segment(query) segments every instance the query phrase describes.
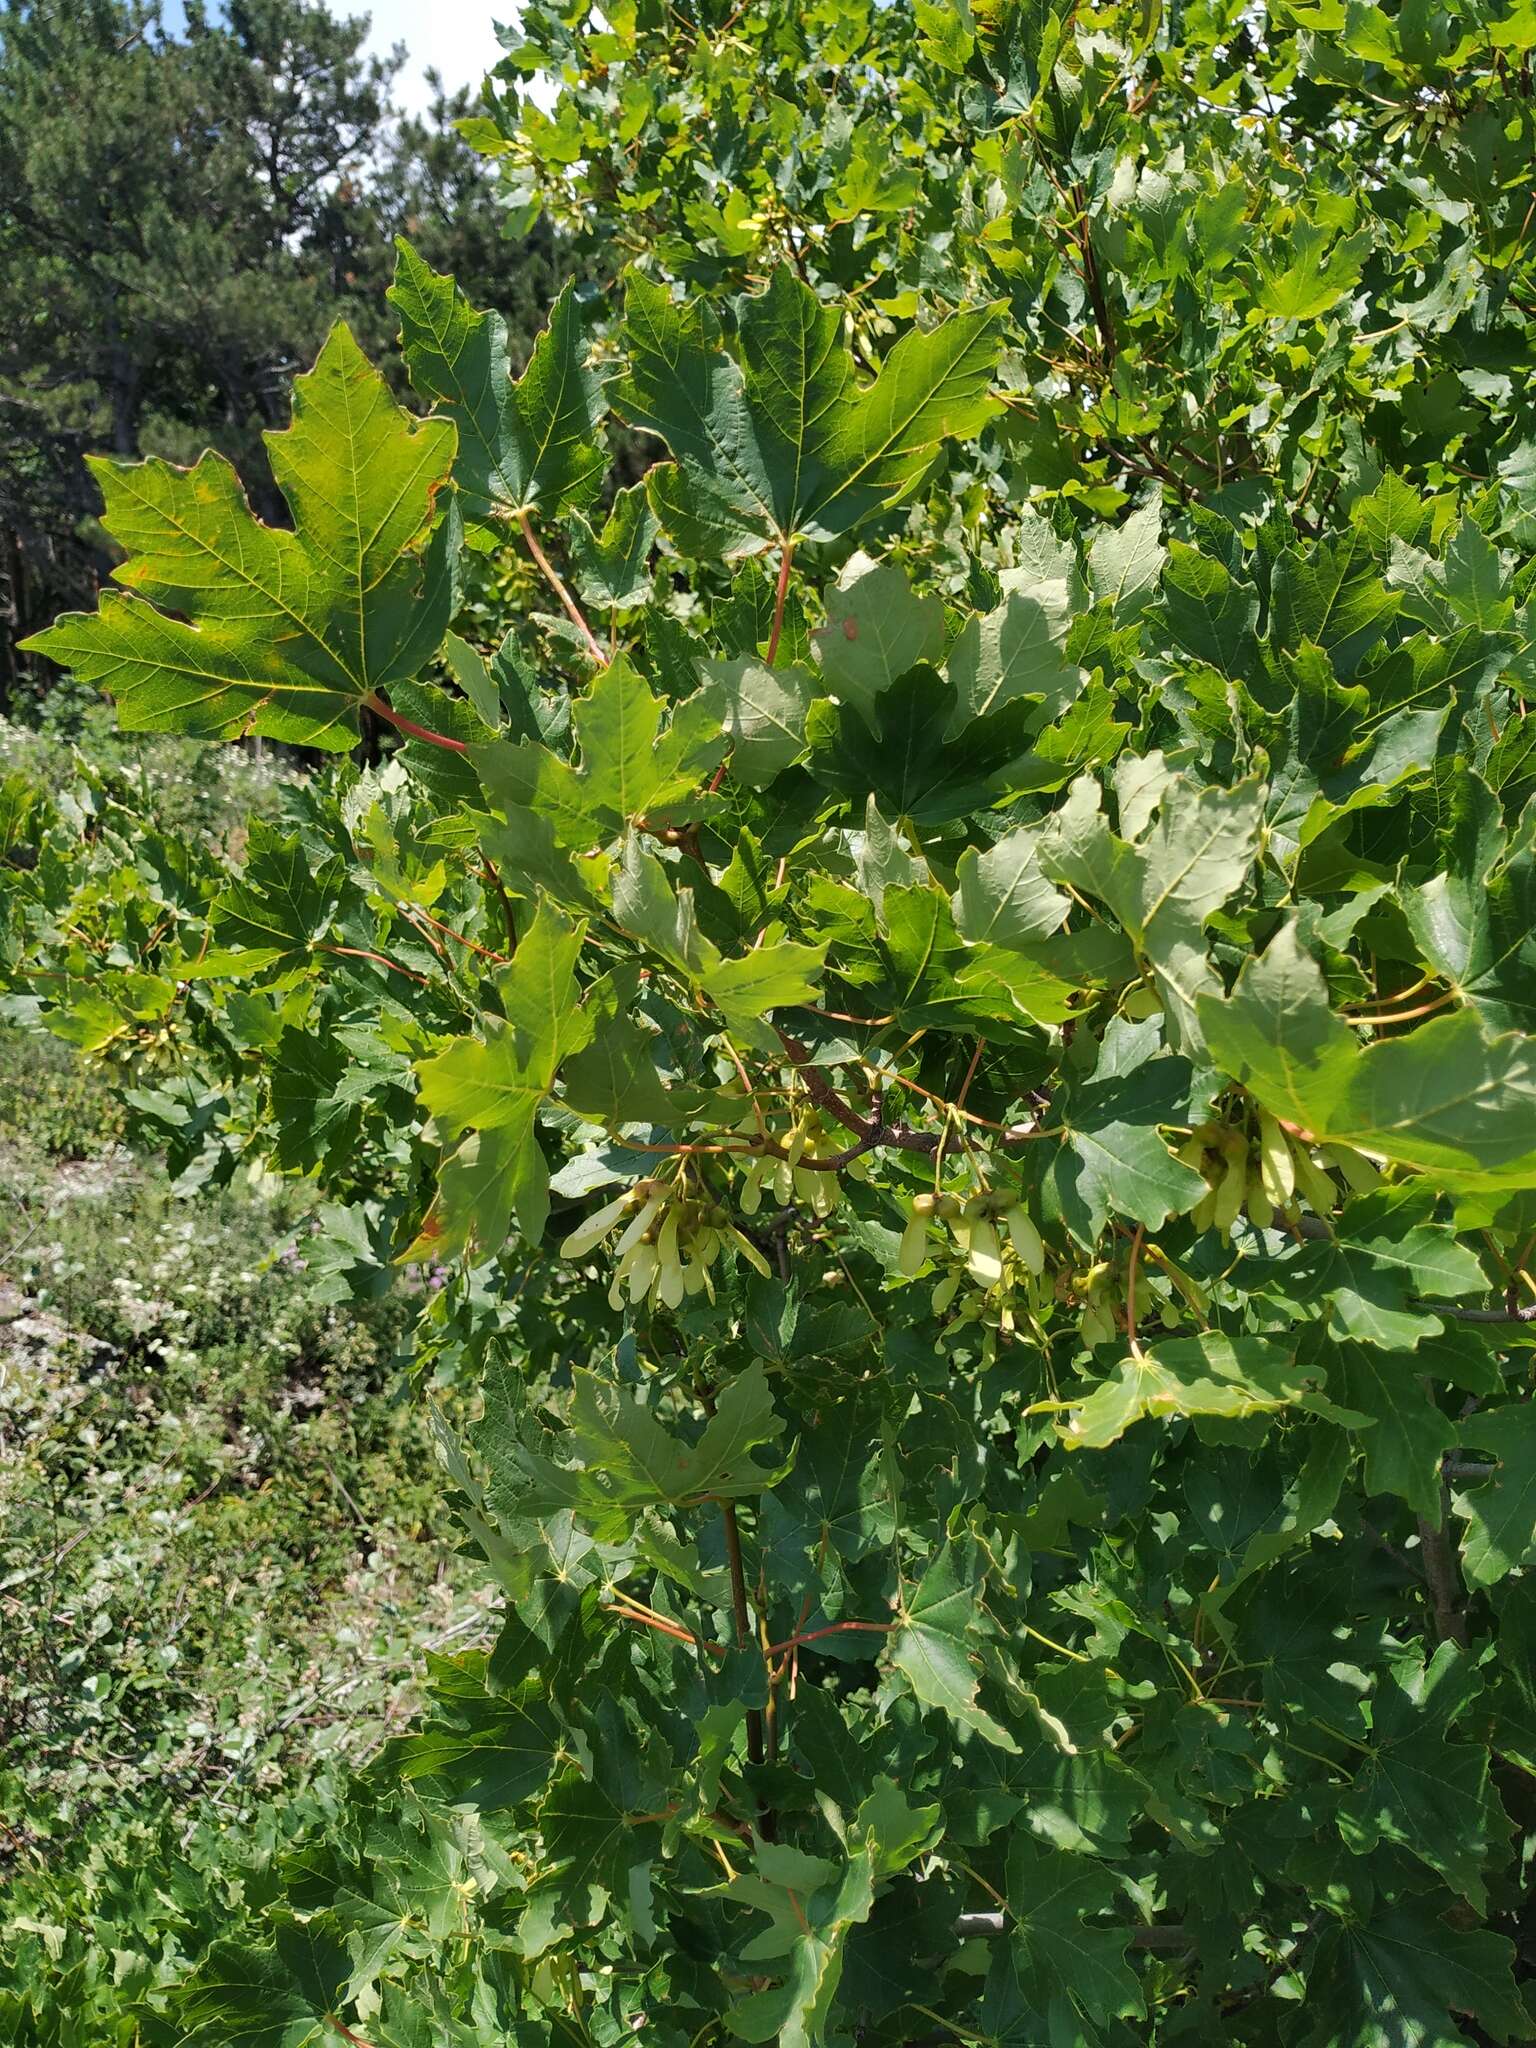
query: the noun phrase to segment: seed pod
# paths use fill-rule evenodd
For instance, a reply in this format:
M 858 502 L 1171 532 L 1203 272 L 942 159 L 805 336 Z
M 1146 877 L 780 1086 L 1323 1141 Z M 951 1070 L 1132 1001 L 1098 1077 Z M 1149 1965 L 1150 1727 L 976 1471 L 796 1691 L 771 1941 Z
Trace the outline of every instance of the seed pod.
M 1352 1192 L 1359 1194 L 1369 1193 L 1381 1184 L 1381 1173 L 1370 1159 L 1350 1146 L 1336 1143 L 1327 1143 L 1320 1148 L 1320 1155 L 1327 1165 L 1339 1170 Z
M 954 1300 L 960 1284 L 960 1273 L 951 1269 L 936 1285 L 933 1291 L 931 1302 L 933 1313 L 937 1316 L 943 1316 Z
M 1181 1163 L 1197 1171 L 1205 1172 L 1207 1146 L 1204 1138 L 1197 1134 L 1192 1134 L 1176 1151 L 1175 1156 Z
M 611 1233 L 629 1210 L 633 1191 L 628 1191 L 591 1215 L 565 1238 L 560 1247 L 560 1257 L 570 1259 L 580 1258 Z
M 1285 1134 L 1272 1114 L 1261 1107 L 1258 1114 L 1260 1161 L 1265 1190 L 1273 1206 L 1281 1208 L 1292 1199 L 1295 1185 L 1294 1161 Z
M 626 1282 L 631 1303 L 637 1303 L 648 1294 L 655 1277 L 658 1262 L 656 1248 L 651 1243 L 642 1241 L 634 1247 L 629 1256 L 625 1270 Z
M 1017 1256 L 1030 1274 L 1037 1277 L 1045 1271 L 1045 1249 L 1039 1233 L 1023 1205 L 1016 1204 L 1007 1211 L 1006 1220 L 1010 1238 Z
M 1222 1177 L 1217 1187 L 1211 1225 L 1223 1234 L 1229 1233 L 1241 1210 L 1246 1190 L 1248 1174 L 1247 1143 L 1241 1133 L 1232 1132 L 1224 1141 L 1222 1149 L 1226 1162 Z
M 754 1245 L 739 1231 L 733 1228 L 727 1233 L 734 1242 L 737 1249 L 763 1277 L 772 1278 L 772 1272 L 766 1260 Z
M 657 1297 L 663 1305 L 675 1309 L 681 1304 L 686 1292 L 686 1277 L 681 1263 L 675 1256 L 670 1259 L 663 1259 L 659 1266 L 656 1287 Z
M 952 1223 L 961 1215 L 963 1205 L 958 1197 L 952 1194 L 946 1193 L 936 1197 L 933 1214 L 941 1221 Z
M 1297 1190 L 1319 1216 L 1326 1217 L 1332 1214 L 1337 1205 L 1337 1190 L 1325 1172 L 1314 1160 L 1309 1148 L 1293 1139 L 1291 1146 L 1295 1170 Z
M 615 1256 L 620 1262 L 644 1238 L 660 1213 L 663 1206 L 661 1197 L 654 1193 L 633 1217 L 615 1247 Z
M 921 1214 L 914 1214 L 907 1224 L 902 1235 L 897 1261 L 898 1270 L 907 1277 L 915 1276 L 921 1269 L 927 1258 L 927 1222 Z
M 989 1218 L 981 1217 L 971 1224 L 967 1254 L 967 1268 L 972 1277 L 984 1288 L 995 1286 L 1002 1278 L 1001 1253 L 996 1228 Z
M 925 1218 L 935 1216 L 940 1198 L 932 1192 L 922 1191 L 913 1196 L 910 1206 L 912 1215 Z
M 1096 1298 L 1086 1303 L 1079 1320 L 1079 1328 L 1083 1343 L 1090 1349 L 1113 1340 L 1116 1333 L 1114 1318 L 1106 1304 Z
M 1212 1188 L 1196 1203 L 1190 1214 L 1192 1226 L 1198 1232 L 1204 1232 L 1210 1228 L 1214 1217 L 1216 1200 L 1216 1190 Z
M 1264 1186 L 1262 1170 L 1251 1163 L 1247 1171 L 1246 1190 L 1246 1208 L 1250 1219 L 1258 1228 L 1267 1230 L 1272 1227 L 1275 1213 L 1274 1205 Z

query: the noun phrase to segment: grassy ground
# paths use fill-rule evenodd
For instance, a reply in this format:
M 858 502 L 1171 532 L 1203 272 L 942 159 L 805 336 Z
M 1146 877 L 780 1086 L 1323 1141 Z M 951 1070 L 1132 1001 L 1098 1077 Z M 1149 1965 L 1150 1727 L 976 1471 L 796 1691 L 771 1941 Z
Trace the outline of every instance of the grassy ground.
M 66 1049 L 36 1033 L 0 1032 L 0 1981 L 103 2022 L 70 2028 L 69 2041 L 127 2040 L 108 2019 L 114 2004 L 173 1966 L 194 1925 L 223 1932 L 260 1863 L 322 1811 L 335 1772 L 360 1763 L 409 1712 L 422 1647 L 466 1640 L 485 1627 L 484 1590 L 458 1564 L 424 1416 L 405 1391 L 402 1349 L 415 1310 L 407 1292 L 362 1308 L 334 1304 L 305 1261 L 306 1199 L 289 1184 L 248 1181 L 178 1200 L 160 1168 L 123 1150 L 111 1100 Z

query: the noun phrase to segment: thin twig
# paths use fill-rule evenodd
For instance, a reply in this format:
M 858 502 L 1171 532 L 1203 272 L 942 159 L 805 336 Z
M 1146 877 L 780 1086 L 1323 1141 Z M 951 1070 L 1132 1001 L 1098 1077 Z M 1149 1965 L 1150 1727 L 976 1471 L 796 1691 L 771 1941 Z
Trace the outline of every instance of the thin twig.
M 568 588 L 545 554 L 535 533 L 528 513 L 525 509 L 517 515 L 521 531 L 533 559 L 555 593 L 567 614 L 582 636 L 588 652 L 599 667 L 607 666 L 607 655 Z
M 738 1648 L 746 1649 L 750 1634 L 750 1619 L 739 1531 L 734 1503 L 722 1500 L 721 1505 Z M 765 1759 L 763 1720 L 760 1709 L 748 1708 L 746 1719 L 748 1758 L 753 1765 L 761 1765 Z
M 855 1620 L 828 1625 L 806 1632 L 799 1632 L 787 1639 L 767 1646 L 765 1654 L 772 1656 L 782 1655 L 814 1641 L 840 1633 L 855 1631 L 889 1633 L 897 1626 L 892 1622 L 874 1622 Z
M 1422 1515 L 1416 1518 L 1426 1580 L 1430 1596 L 1437 1640 L 1454 1642 L 1464 1649 L 1468 1646 L 1466 1622 L 1460 1608 L 1460 1582 L 1454 1551 L 1445 1527 L 1449 1509 L 1449 1490 L 1443 1478 L 1441 1484 L 1442 1512 L 1438 1526 Z

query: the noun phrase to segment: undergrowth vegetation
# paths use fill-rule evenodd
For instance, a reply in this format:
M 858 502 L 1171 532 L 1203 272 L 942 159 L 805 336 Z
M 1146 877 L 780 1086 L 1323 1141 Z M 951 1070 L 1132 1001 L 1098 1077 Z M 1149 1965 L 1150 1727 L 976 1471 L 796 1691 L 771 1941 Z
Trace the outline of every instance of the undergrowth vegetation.
M 166 1978 L 247 1912 L 253 1872 L 324 1819 L 344 1769 L 366 1760 L 411 1714 L 421 1651 L 484 1628 L 483 1606 L 454 1560 L 425 1417 L 404 1395 L 403 1345 L 417 1306 L 410 1288 L 370 1306 L 339 1302 L 305 1258 L 317 1227 L 304 1194 L 265 1177 L 178 1199 L 162 1166 L 125 1150 L 120 1099 L 66 1045 L 7 1029 L 0 1037 L 0 1211 L 5 1218 L 0 1307 L 0 1976 L 11 1990 L 42 1982 L 68 2038 L 114 2037 L 123 2000 Z

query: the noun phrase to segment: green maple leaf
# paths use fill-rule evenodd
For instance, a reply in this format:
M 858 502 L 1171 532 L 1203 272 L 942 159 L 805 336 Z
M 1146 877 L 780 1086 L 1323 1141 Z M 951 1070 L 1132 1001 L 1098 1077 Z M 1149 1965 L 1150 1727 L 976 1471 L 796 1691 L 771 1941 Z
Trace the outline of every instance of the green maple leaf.
M 537 509 L 552 515 L 588 500 L 598 490 L 608 462 L 596 434 L 605 406 L 602 381 L 587 365 L 588 345 L 572 282 L 561 291 L 520 380 L 511 379 L 505 321 L 499 313 L 476 311 L 452 279 L 432 272 L 403 239 L 397 242 L 397 275 L 387 294 L 400 315 L 402 349 L 413 386 L 423 397 L 441 405 L 457 429 L 458 450 L 453 473 L 471 516 L 502 519 Z
M 1410 1360 L 1360 1344 L 1330 1344 L 1325 1358 L 1329 1386 L 1342 1402 L 1372 1419 L 1362 1438 L 1367 1486 L 1371 1493 L 1395 1493 L 1417 1513 L 1438 1523 L 1441 1513 L 1441 1459 L 1457 1442 L 1457 1429 L 1428 1395 Z
M 1366 229 L 1338 237 L 1328 224 L 1298 219 L 1281 243 L 1285 261 L 1264 266 L 1256 303 L 1274 318 L 1301 322 L 1315 320 L 1335 306 L 1357 283 L 1371 247 L 1371 235 Z
M 1160 1134 L 1159 1125 L 1179 1123 L 1186 1117 L 1191 1068 L 1183 1058 L 1146 1056 L 1156 1043 L 1156 1024 L 1152 1021 L 1138 1029 L 1116 1025 L 1106 1034 L 1095 1075 L 1064 1090 L 1059 1105 L 1059 1126 L 1066 1140 L 1049 1167 L 1049 1179 L 1065 1222 L 1083 1244 L 1094 1244 L 1113 1210 L 1155 1230 L 1199 1201 L 1207 1187 L 1202 1176 L 1174 1156 Z
M 595 531 L 581 512 L 571 514 L 570 541 L 578 593 L 589 603 L 612 609 L 627 609 L 643 603 L 653 584 L 649 557 L 659 531 L 643 483 L 618 492 L 601 531 Z
M 1467 2037 L 1451 2012 L 1474 2014 L 1497 2042 L 1528 2041 L 1530 2021 L 1511 1976 L 1512 1944 L 1487 1929 L 1457 1929 L 1447 1925 L 1430 1900 L 1408 1897 L 1378 1904 L 1363 1923 L 1334 1922 L 1322 1935 L 1308 1976 L 1302 2048 L 1440 2048 L 1466 2048 Z
M 481 1811 L 495 1811 L 523 1803 L 546 1785 L 562 1746 L 560 1726 L 535 1677 L 511 1691 L 490 1691 L 470 1659 L 454 1664 L 434 1659 L 433 1692 L 439 1714 L 391 1745 L 390 1758 L 406 1781 L 440 1780 L 443 1795 L 450 1803 L 471 1802 Z
M 177 964 L 178 975 L 189 979 L 263 973 L 274 968 L 285 974 L 302 966 L 329 930 L 337 909 L 345 868 L 339 855 L 317 862 L 298 834 L 282 835 L 273 826 L 257 820 L 251 828 L 243 870 L 237 880 L 226 883 L 212 905 L 209 919 L 212 938 L 217 941 L 195 958 Z
M 1048 881 L 1040 867 L 1038 834 L 1027 828 L 1008 834 L 983 851 L 968 847 L 956 865 L 957 890 L 952 901 L 956 928 L 962 938 L 973 943 L 984 941 L 1005 947 L 1024 947 L 1061 929 L 1071 909 L 1070 899 Z
M 1003 572 L 1003 601 L 990 613 L 969 617 L 949 651 L 945 671 L 957 694 L 947 733 L 951 737 L 973 721 L 1020 703 L 1031 707 L 1028 729 L 1033 731 L 1056 721 L 1081 693 L 1088 679 L 1084 671 L 1063 652 L 1077 592 L 1075 578 L 1041 577 L 1033 567 Z
M 979 1646 L 990 1630 L 980 1605 L 977 1576 L 953 1545 L 946 1543 L 927 1567 L 915 1588 L 903 1599 L 896 1626 L 888 1640 L 889 1662 L 923 1706 L 941 1709 L 961 1727 L 1006 1750 L 1018 1749 L 1016 1739 L 976 1702 L 980 1683 Z
M 663 727 L 664 706 L 629 662 L 622 657 L 605 668 L 571 707 L 580 763 L 578 767 L 535 740 L 496 741 L 474 749 L 473 760 L 492 803 L 506 815 L 530 813 L 564 846 L 585 851 L 614 839 L 634 820 L 658 821 L 678 807 L 698 803 L 702 785 L 725 748 L 720 717 L 704 691 L 676 706 Z
M 679 306 L 663 287 L 633 271 L 628 275 L 623 340 L 628 367 L 610 392 L 616 411 L 664 440 L 675 461 L 649 472 L 650 499 L 666 532 L 687 553 L 702 557 L 740 556 L 801 538 L 832 540 L 911 493 L 946 438 L 974 434 L 997 407 L 988 393 L 1000 335 L 994 309 L 955 313 L 931 331 L 908 333 L 892 350 L 873 385 L 861 386 L 840 334 L 840 316 L 781 266 L 764 293 L 739 302 L 739 360 L 722 347 L 718 322 L 702 300 Z
M 1260 1338 L 1206 1334 L 1166 1339 L 1121 1362 L 1113 1374 L 1068 1407 L 1055 1428 L 1070 1449 L 1105 1449 L 1144 1418 L 1200 1415 L 1230 1418 L 1277 1412 L 1293 1406 L 1336 1414 L 1318 1392 L 1319 1375 L 1296 1363 L 1285 1350 Z
M 1064 2039 L 1096 2043 L 1110 2038 L 1103 2030 L 1119 2019 L 1139 2017 L 1144 2010 L 1139 1982 L 1126 1960 L 1131 1929 L 1090 1925 L 1089 1918 L 1117 1905 L 1121 1888 L 1114 1872 L 1097 1860 L 1044 1845 L 1019 1832 L 1010 1843 L 1007 1864 L 1008 1931 L 995 1950 L 984 1993 L 983 2022 L 990 2037 L 1001 2040 Z
M 124 728 L 227 739 L 250 733 L 341 752 L 356 743 L 358 706 L 419 674 L 441 644 L 452 610 L 451 519 L 439 527 L 439 542 L 423 556 L 436 498 L 452 467 L 456 436 L 451 422 L 414 420 L 397 406 L 345 327 L 335 326 L 311 371 L 295 380 L 292 427 L 265 437 L 273 471 L 294 518 L 293 532 L 267 527 L 254 518 L 230 464 L 211 452 L 186 472 L 163 462 L 93 464 L 106 504 L 105 525 L 128 557 L 116 573 L 128 594 L 108 593 L 95 614 L 68 614 L 25 644 L 111 692 Z
M 473 1237 L 488 1248 L 500 1242 L 514 1210 L 525 1237 L 541 1234 L 548 1203 L 548 1174 L 533 1132 L 537 1113 L 550 1094 L 561 1061 L 587 1044 L 593 1020 L 578 1004 L 574 970 L 586 929 L 545 903 L 520 941 L 516 961 L 497 977 L 503 1018 L 486 1018 L 484 1037 L 462 1037 L 418 1065 L 421 1098 L 448 1142 L 472 1129 L 478 1135 L 445 1163 L 442 1175 L 442 1236 L 424 1238 L 423 1249 L 457 1250 Z
M 1495 1854 L 1507 1847 L 1510 1825 L 1490 1785 L 1488 1749 L 1479 1741 L 1451 1741 L 1448 1732 L 1478 1688 L 1468 1680 L 1464 1657 L 1454 1644 L 1441 1644 L 1428 1664 L 1399 1664 L 1373 1701 L 1372 1744 L 1339 1808 L 1338 1822 L 1345 1844 L 1357 1854 L 1368 1854 L 1386 1841 L 1419 1858 L 1481 1911 L 1487 1906 L 1484 1871 Z
M 1260 665 L 1255 630 L 1259 614 L 1258 595 L 1245 583 L 1237 581 L 1223 565 L 1176 538 L 1170 542 L 1161 585 L 1162 606 L 1170 633 L 1179 648 L 1227 677 L 1246 678 Z
M 273 1115 L 278 1124 L 274 1156 L 283 1170 L 309 1171 L 334 1160 L 338 1165 L 356 1144 L 360 1123 L 357 1096 L 347 1084 L 354 1078 L 360 1080 L 362 1093 L 371 1091 L 378 1078 L 359 1066 L 352 1055 L 337 1043 L 289 1028 L 284 1030 L 269 1059 L 268 1076 Z
M 1425 959 L 1472 1004 L 1491 1029 L 1530 1032 L 1536 1025 L 1536 861 L 1526 843 L 1510 848 L 1495 795 L 1480 779 L 1468 773 L 1464 778 L 1465 802 L 1450 831 L 1441 837 L 1446 866 L 1426 882 L 1402 891 L 1403 912 Z
M 732 773 L 756 789 L 764 787 L 803 753 L 806 743 L 806 716 L 819 691 L 815 677 L 797 663 L 771 667 L 752 655 L 703 663 L 705 685 L 699 696 L 732 740 Z
M 811 771 L 818 781 L 842 794 L 862 800 L 872 793 L 887 816 L 906 817 L 919 825 L 947 823 L 995 801 L 1012 767 L 1024 757 L 1031 728 L 1029 702 L 1017 703 L 996 718 L 974 721 L 955 737 L 947 737 L 956 700 L 953 686 L 928 666 L 918 665 L 889 687 L 878 700 L 873 726 L 853 709 L 822 701 L 814 705 L 805 722 Z
M 812 1001 L 826 948 L 825 942 L 811 946 L 779 937 L 772 926 L 746 954 L 726 957 L 698 928 L 692 889 L 673 890 L 661 862 L 642 848 L 636 835 L 630 834 L 612 892 L 613 916 L 629 933 L 661 955 L 719 1009 L 731 1030 L 748 1043 L 774 1049 L 778 1043 L 765 1019 L 770 1009 Z
M 1162 510 L 1160 498 L 1155 496 L 1117 527 L 1106 527 L 1095 535 L 1087 555 L 1088 582 L 1095 600 L 1108 600 L 1117 620 L 1135 618 L 1155 596 L 1167 554 L 1161 538 Z
M 1527 1040 L 1513 1035 L 1489 1039 L 1471 1012 L 1439 1017 L 1402 1036 L 1363 1047 L 1354 1030 L 1331 1012 L 1321 971 L 1302 949 L 1294 924 L 1283 926 L 1260 959 L 1247 962 L 1229 999 L 1201 996 L 1198 1007 L 1211 1057 L 1276 1115 L 1314 1133 L 1414 1167 L 1447 1187 L 1480 1188 L 1525 1186 L 1536 1171 L 1536 1056 Z
M 810 1856 L 795 1848 L 757 1841 L 754 1870 L 734 1878 L 727 1895 L 770 1916 L 770 1928 L 747 1943 L 741 1954 L 743 1965 L 779 1964 L 784 1970 L 780 1984 L 736 2001 L 726 2016 L 732 2032 L 751 2042 L 779 2041 L 793 2048 L 813 2048 L 827 2037 L 851 1932 L 870 1917 L 878 1885 L 932 1847 L 940 1831 L 938 1806 L 914 1807 L 890 1778 L 881 1778 L 860 1805 L 848 1831 L 847 1854 L 841 1868 L 829 1859 Z
M 544 1848 L 538 1873 L 529 1888 L 529 1904 L 521 1930 L 524 1954 L 534 1955 L 564 1928 L 592 1926 L 603 1917 L 612 1899 L 626 1896 L 631 1872 L 648 1860 L 659 1843 L 659 1828 L 647 1821 L 634 1819 L 604 1786 L 571 1772 L 557 1782 L 540 1809 L 539 1826 Z
M 345 1933 L 354 1966 L 351 1987 L 354 1996 L 394 1964 L 431 1957 L 437 1945 L 464 1928 L 466 1898 L 471 1894 L 463 1852 L 442 1821 L 423 1816 L 416 1820 L 379 1820 L 368 1830 L 360 1863 L 347 1866 L 328 1845 L 317 1843 L 288 1862 L 285 1875 L 289 1899 L 299 1911 L 323 1911 L 325 1924 Z
M 1238 890 L 1249 874 L 1259 844 L 1261 801 L 1258 783 L 1249 780 L 1230 789 L 1193 788 L 1179 775 L 1156 790 L 1156 818 L 1149 822 L 1152 804 L 1143 801 L 1130 820 L 1138 828 L 1127 837 L 1116 836 L 1101 813 L 1099 785 L 1086 776 L 1073 784 L 1066 804 L 1041 829 L 1039 861 L 1046 876 L 1107 904 L 1146 961 L 1166 1008 L 1170 1041 L 1184 1050 L 1198 1049 L 1203 1044 L 1196 1009 L 1200 996 L 1218 991 L 1204 935 L 1204 922 Z
M 817 694 L 832 694 L 872 722 L 878 697 L 918 663 L 936 664 L 942 656 L 947 636 L 943 605 L 936 596 L 917 596 L 903 570 L 893 562 L 875 562 L 859 551 L 845 565 L 834 588 L 827 593 L 827 625 L 811 636 L 821 666 L 824 688 Z
M 1514 1569 L 1529 1567 L 1536 1552 L 1536 1407 L 1526 1404 L 1489 1409 L 1464 1426 L 1466 1435 L 1496 1458 L 1498 1470 L 1479 1484 L 1456 1489 L 1454 1511 L 1469 1524 L 1463 1540 L 1463 1565 L 1468 1582 L 1476 1587 L 1495 1584 Z
M 937 888 L 897 885 L 879 891 L 885 938 L 879 948 L 884 972 L 875 987 L 907 1028 L 935 1025 L 953 1031 L 990 1029 L 1000 1038 L 1040 1023 L 1060 1023 L 1069 1013 L 1074 991 L 1045 961 L 983 941 L 966 947 L 955 932 L 948 899 Z
M 216 1941 L 177 1995 L 177 2012 L 186 2042 L 204 2048 L 309 2048 L 310 2043 L 337 2039 L 332 2020 L 353 1972 L 350 1958 L 334 1927 L 321 1916 L 301 1922 L 287 1915 L 279 1920 L 273 1945 L 260 1948 L 229 1940 Z
M 1328 1299 L 1328 1328 L 1336 1336 L 1369 1342 L 1387 1349 L 1411 1349 L 1444 1327 L 1430 1306 L 1418 1306 L 1421 1297 L 1453 1298 L 1486 1289 L 1487 1281 L 1479 1262 L 1457 1239 L 1450 1228 L 1424 1221 L 1433 1199 L 1399 1199 L 1384 1193 L 1353 1200 L 1338 1219 L 1333 1239 L 1301 1245 L 1284 1263 L 1285 1284 L 1293 1300 Z
M 695 1441 L 659 1422 L 649 1408 L 583 1370 L 575 1374 L 569 1429 L 558 1445 L 564 1463 L 510 1444 L 494 1458 L 489 1496 L 501 1517 L 544 1518 L 569 1510 L 602 1541 L 620 1541 L 643 1508 L 696 1506 L 705 1499 L 741 1498 L 760 1493 L 783 1473 L 754 1459 L 755 1450 L 776 1447 L 783 1432 L 762 1367 L 756 1362 L 721 1391 L 716 1411 Z
M 1277 645 L 1295 650 L 1308 643 L 1327 655 L 1331 671 L 1346 681 L 1353 680 L 1366 652 L 1378 643 L 1399 609 L 1402 598 L 1381 580 L 1370 546 L 1362 534 L 1353 531 L 1338 543 L 1321 542 L 1304 552 L 1293 548 L 1282 554 L 1275 568 L 1272 597 L 1274 608 L 1273 633 Z
M 637 962 L 604 977 L 588 990 L 584 1006 L 592 1021 L 591 1042 L 567 1060 L 562 1070 L 563 1101 L 585 1118 L 611 1126 L 651 1123 L 675 1125 L 689 1117 L 707 1115 L 714 1105 L 708 1092 L 664 1081 L 659 1069 L 664 1048 L 658 1034 L 631 1012 L 640 981 Z

